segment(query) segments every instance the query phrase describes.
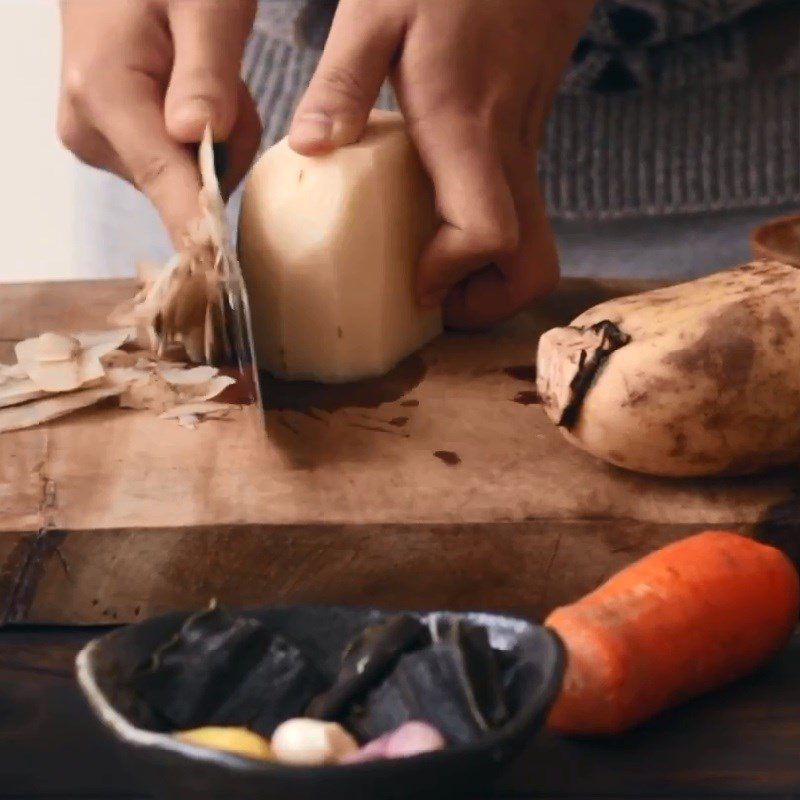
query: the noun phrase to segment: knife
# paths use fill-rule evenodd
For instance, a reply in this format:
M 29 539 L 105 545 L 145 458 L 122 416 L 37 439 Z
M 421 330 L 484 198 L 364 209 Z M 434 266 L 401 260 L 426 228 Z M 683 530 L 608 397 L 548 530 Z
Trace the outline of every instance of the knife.
M 220 280 L 221 356 L 225 364 L 237 371 L 238 382 L 248 401 L 257 404 L 261 410 L 261 395 L 253 335 L 250 305 L 246 287 L 233 243 L 224 200 L 221 193 L 219 180 L 224 174 L 227 164 L 227 149 L 224 143 L 214 144 L 210 126 L 207 126 L 199 148 L 198 159 L 202 181 L 201 203 L 205 219 L 217 251 L 215 267 Z

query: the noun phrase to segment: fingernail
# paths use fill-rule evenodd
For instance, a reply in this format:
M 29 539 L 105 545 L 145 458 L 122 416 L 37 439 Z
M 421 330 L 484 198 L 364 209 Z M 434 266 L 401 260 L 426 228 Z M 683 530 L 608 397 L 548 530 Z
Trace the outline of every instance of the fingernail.
M 334 127 L 333 122 L 329 115 L 322 113 L 310 112 L 302 115 L 295 119 L 292 128 L 292 135 L 296 140 L 300 138 L 303 142 L 310 143 L 325 143 L 331 141 Z

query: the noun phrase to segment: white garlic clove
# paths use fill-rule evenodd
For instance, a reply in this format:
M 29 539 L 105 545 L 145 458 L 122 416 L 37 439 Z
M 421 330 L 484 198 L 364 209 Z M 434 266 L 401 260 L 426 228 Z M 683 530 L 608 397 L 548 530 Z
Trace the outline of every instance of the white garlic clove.
M 274 731 L 271 743 L 273 752 L 278 761 L 295 765 L 316 766 L 338 763 L 349 755 L 358 751 L 359 747 L 354 738 L 339 724 L 303 718 L 285 721 Z

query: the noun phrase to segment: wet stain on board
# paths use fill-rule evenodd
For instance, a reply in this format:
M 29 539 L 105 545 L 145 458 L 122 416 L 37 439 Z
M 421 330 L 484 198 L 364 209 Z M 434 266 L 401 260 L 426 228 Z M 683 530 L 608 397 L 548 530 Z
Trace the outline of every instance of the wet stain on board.
M 531 364 L 529 365 L 517 365 L 504 368 L 503 372 L 510 377 L 519 381 L 535 384 L 537 377 L 535 364 Z
M 254 385 L 252 371 L 249 369 L 240 370 L 238 367 L 228 366 L 219 367 L 219 374 L 234 378 L 236 382 L 230 386 L 226 387 L 224 391 L 214 400 L 235 405 L 250 405 L 256 402 L 257 396 Z
M 324 384 L 308 381 L 282 381 L 262 372 L 261 385 L 266 411 L 278 411 L 289 410 L 312 416 L 315 410 L 331 413 L 349 408 L 377 408 L 385 403 L 396 402 L 416 388 L 424 379 L 427 369 L 424 360 L 417 354 L 402 362 L 391 371 L 382 377 L 344 384 Z
M 513 399 L 513 402 L 526 406 L 541 404 L 541 399 L 537 391 L 522 391 L 517 393 Z
M 433 453 L 433 455 L 445 464 L 449 466 L 456 466 L 461 463 L 461 459 L 459 455 L 452 451 L 442 450 L 438 450 Z

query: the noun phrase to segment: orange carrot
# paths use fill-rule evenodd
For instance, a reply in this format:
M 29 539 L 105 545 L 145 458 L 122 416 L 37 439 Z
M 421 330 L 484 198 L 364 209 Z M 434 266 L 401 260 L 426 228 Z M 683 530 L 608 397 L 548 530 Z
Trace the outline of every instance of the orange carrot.
M 596 590 L 572 605 L 555 609 L 544 623 L 561 635 L 568 654 L 564 686 L 549 716 L 548 725 L 559 732 L 577 734 L 611 734 L 627 730 L 661 711 L 687 699 L 746 675 L 784 647 L 797 621 L 800 604 L 800 583 L 794 566 L 781 551 L 730 532 L 704 532 L 662 548 L 616 574 Z

